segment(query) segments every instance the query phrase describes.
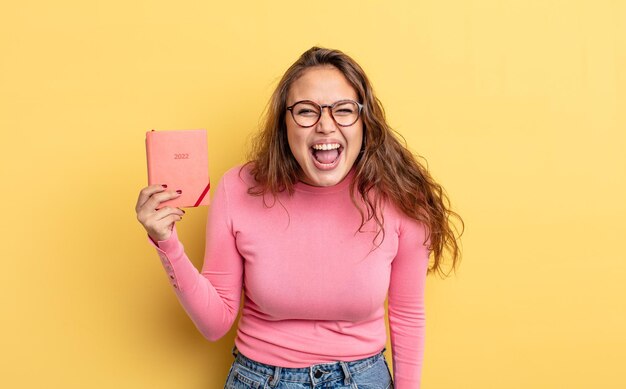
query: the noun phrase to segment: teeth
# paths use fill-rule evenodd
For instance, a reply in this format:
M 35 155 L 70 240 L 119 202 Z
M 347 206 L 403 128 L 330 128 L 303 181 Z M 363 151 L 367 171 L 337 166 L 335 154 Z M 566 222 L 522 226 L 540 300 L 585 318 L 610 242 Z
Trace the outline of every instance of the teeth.
M 313 149 L 318 150 L 332 150 L 337 149 L 341 146 L 337 143 L 332 143 L 334 144 L 316 144 L 312 146 Z

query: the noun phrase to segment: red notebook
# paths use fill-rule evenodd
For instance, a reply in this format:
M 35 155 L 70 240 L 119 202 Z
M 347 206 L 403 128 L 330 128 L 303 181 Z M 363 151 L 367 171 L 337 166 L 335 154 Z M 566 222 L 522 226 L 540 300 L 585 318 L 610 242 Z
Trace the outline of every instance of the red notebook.
M 182 190 L 182 194 L 176 198 L 162 202 L 157 209 L 167 206 L 184 208 L 185 207 L 197 207 L 203 205 L 209 205 L 209 191 L 210 185 L 208 167 L 207 133 L 205 129 L 196 130 L 148 131 L 145 138 L 148 173 L 148 185 L 159 184 L 167 184 L 167 190 Z

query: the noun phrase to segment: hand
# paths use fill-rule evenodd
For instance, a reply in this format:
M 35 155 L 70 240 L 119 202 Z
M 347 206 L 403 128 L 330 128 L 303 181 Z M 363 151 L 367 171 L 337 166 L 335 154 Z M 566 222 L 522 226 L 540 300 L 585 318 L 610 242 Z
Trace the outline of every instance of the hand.
M 185 212 L 179 208 L 166 206 L 160 209 L 155 209 L 163 202 L 177 197 L 181 195 L 173 190 L 167 191 L 161 184 L 155 184 L 141 189 L 135 209 L 137 214 L 137 219 L 143 226 L 149 235 L 154 241 L 167 240 L 170 236 L 173 228 L 176 221 L 182 220 L 182 216 Z

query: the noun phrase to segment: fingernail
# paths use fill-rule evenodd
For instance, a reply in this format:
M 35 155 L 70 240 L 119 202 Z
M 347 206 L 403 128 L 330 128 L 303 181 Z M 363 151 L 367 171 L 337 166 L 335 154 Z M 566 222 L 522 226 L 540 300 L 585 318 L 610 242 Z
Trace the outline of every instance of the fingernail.
M 164 188 L 167 188 L 167 185 L 166 184 L 162 184 L 163 189 Z
M 177 193 L 181 194 L 182 192 L 182 190 L 176 190 Z

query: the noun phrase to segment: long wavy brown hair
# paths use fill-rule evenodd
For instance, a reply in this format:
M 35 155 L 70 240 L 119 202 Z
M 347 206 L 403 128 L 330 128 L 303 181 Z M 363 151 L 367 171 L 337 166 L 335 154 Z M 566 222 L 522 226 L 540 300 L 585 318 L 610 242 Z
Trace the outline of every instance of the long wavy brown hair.
M 411 218 L 424 223 L 428 227 L 426 241 L 430 240 L 429 248 L 434 258 L 427 272 L 438 271 L 442 278 L 450 274 L 442 271 L 442 260 L 445 252 L 449 253 L 451 269 L 455 270 L 460 259 L 459 239 L 463 232 L 464 224 L 460 216 L 450 209 L 450 202 L 443 188 L 430 175 L 428 171 L 396 136 L 396 132 L 387 124 L 383 107 L 362 68 L 351 58 L 342 51 L 312 46 L 285 73 L 272 94 L 261 122 L 261 130 L 253 140 L 247 165 L 251 165 L 251 173 L 258 184 L 248 189 L 248 194 L 262 196 L 270 194 L 276 199 L 277 194 L 284 191 L 293 194 L 295 184 L 301 175 L 301 169 L 291 152 L 287 139 L 286 118 L 286 102 L 290 86 L 310 67 L 331 65 L 340 70 L 358 94 L 358 99 L 364 106 L 361 115 L 363 122 L 363 143 L 361 152 L 355 162 L 355 175 L 351 186 L 352 200 L 361 214 L 362 221 L 359 231 L 372 218 L 378 227 L 378 235 L 374 238 L 375 242 L 381 233 L 384 240 L 384 221 L 381 210 L 384 202 L 389 201 Z M 457 219 L 462 227 L 460 234 L 451 218 Z

